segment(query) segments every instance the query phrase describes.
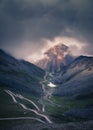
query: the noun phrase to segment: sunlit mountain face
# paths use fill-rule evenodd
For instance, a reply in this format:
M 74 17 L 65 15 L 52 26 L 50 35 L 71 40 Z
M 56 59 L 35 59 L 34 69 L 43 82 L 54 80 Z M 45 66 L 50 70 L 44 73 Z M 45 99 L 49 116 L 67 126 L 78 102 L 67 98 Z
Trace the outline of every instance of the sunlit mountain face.
M 45 70 L 47 70 L 51 72 L 57 72 L 58 71 L 63 67 L 71 62 L 72 62 L 72 61 L 74 57 L 72 56 L 68 46 L 67 46 L 64 44 L 60 44 L 58 45 L 54 45 L 56 46 L 52 47 L 49 49 L 44 53 L 45 57 L 43 59 L 39 60 L 36 62 L 35 63 L 35 64 Z

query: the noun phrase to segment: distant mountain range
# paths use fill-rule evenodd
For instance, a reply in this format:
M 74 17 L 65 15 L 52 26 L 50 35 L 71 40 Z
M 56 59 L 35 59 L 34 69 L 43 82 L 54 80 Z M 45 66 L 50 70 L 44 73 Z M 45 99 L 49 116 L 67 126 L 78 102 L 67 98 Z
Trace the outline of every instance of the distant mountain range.
M 61 45 L 57 45 L 51 48 L 44 53 L 45 55 L 46 56 L 42 59 L 34 63 L 41 68 L 50 72 L 56 72 L 63 68 L 65 66 L 69 64 L 73 61 L 74 58 L 71 54 L 69 50 L 69 47 L 63 44 L 59 44 Z

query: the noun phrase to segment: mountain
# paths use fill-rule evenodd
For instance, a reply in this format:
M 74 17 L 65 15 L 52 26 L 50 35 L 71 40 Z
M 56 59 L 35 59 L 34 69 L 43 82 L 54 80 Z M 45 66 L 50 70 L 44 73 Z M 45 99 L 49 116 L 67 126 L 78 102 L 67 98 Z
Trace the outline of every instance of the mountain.
M 55 85 L 56 83 L 56 87 L 52 95 L 57 98 L 57 102 L 59 102 L 59 100 L 61 105 L 62 103 L 63 109 L 63 115 L 68 118 L 74 118 L 80 120 L 84 119 L 87 120 L 92 120 L 93 118 L 93 57 L 81 56 L 80 56 L 74 60 L 71 64 L 67 66 L 62 70 L 58 73 L 53 76 L 52 81 Z
M 51 72 L 56 72 L 63 68 L 63 67 L 67 65 L 73 61 L 73 56 L 70 54 L 69 47 L 63 44 L 58 44 L 60 45 L 57 45 L 51 48 L 44 53 L 45 54 L 45 58 L 42 59 L 36 62 L 35 64 L 43 69 L 48 71 Z
M 52 126 L 56 123 L 69 122 L 78 121 L 93 120 L 93 82 L 92 84 L 93 78 L 93 57 L 81 56 L 80 56 L 74 60 L 69 64 L 66 65 L 61 68 L 59 72 L 53 74 L 49 73 L 45 73 L 45 71 L 34 65 L 28 62 L 23 60 L 19 60 L 15 58 L 1 50 L 0 51 L 0 105 L 0 120 L 2 124 L 2 126 L 7 128 L 7 125 L 13 124 L 17 125 L 17 123 L 21 125 L 25 124 L 27 127 L 27 123 L 30 123 L 31 125 L 35 124 L 35 125 L 40 122 L 41 126 L 43 122 L 46 126 L 48 124 Z M 56 87 L 50 87 L 48 86 L 51 85 Z M 51 84 L 54 83 L 55 85 Z
M 92 96 L 93 92 L 93 81 L 92 83 L 93 79 L 93 57 L 79 56 L 81 57 L 76 58 L 73 62 L 64 69 L 64 71 L 60 71 L 62 72 L 56 76 L 54 76 L 53 81 L 54 83 L 58 84 L 59 87 L 58 87 L 54 93 L 54 94 L 64 96 L 76 96 L 74 97 L 83 96 L 87 96 L 91 94 Z
M 5 88 L 15 91 L 19 92 L 23 92 L 27 93 L 26 92 L 31 94 L 40 95 L 42 94 L 42 89 L 40 83 L 39 83 L 41 79 L 43 79 L 44 74 L 45 74 L 44 70 L 43 70 L 36 66 L 26 61 L 22 60 L 18 60 L 15 58 L 6 53 L 2 50 L 0 50 L 0 88 Z

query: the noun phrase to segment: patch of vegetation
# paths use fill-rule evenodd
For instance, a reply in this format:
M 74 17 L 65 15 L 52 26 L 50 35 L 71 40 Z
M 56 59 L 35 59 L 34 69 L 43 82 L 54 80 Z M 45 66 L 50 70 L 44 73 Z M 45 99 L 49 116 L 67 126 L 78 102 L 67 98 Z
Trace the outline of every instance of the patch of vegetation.
M 10 126 L 11 127 L 15 125 L 19 125 L 28 124 L 35 124 L 39 122 L 35 120 L 6 120 L 4 121 L 0 121 L 0 130 L 2 129 L 3 130 L 6 128 L 6 129 Z
M 55 105 L 52 105 L 46 104 L 46 109 L 47 113 L 52 117 L 50 118 L 54 118 L 52 119 L 59 122 L 68 121 L 76 121 L 76 120 L 74 117 L 73 119 L 71 118 L 64 117 L 64 113 L 67 111 L 71 110 L 72 109 L 80 109 L 87 108 L 85 107 L 92 103 L 93 105 L 93 99 L 79 100 L 71 100 L 66 97 L 64 97 L 52 96 L 51 99 Z
M 30 111 L 25 110 L 18 104 L 13 102 L 13 101 L 10 95 L 8 95 L 1 87 L 0 89 L 0 118 L 4 118 L 17 117 L 38 117 L 36 114 Z M 40 105 L 38 101 L 39 100 L 38 97 L 35 97 L 25 93 L 26 94 L 21 94 L 24 96 L 29 99 L 30 99 L 35 103 L 40 106 Z M 25 100 L 18 99 L 16 98 L 19 102 L 24 104 L 30 108 L 35 109 L 35 107 L 29 102 Z M 29 96 L 26 96 L 27 95 Z

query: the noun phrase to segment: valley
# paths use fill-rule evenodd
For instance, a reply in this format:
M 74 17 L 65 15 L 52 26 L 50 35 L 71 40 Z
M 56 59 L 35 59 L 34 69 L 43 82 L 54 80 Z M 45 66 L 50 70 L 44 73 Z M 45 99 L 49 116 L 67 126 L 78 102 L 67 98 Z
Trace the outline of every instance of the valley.
M 20 60 L 18 60 L 7 54 L 3 51 L 0 51 L 0 106 L 0 130 L 7 129 L 11 130 L 19 126 L 24 127 L 23 129 L 27 126 L 29 129 L 29 125 L 32 130 L 34 129 L 31 127 L 39 127 L 36 129 L 41 130 L 45 129 L 44 128 L 49 130 L 54 129 L 64 129 L 68 130 L 70 124 L 72 128 L 76 128 L 78 123 L 81 127 L 81 130 L 87 130 L 82 128 L 84 128 L 83 122 L 84 124 L 85 122 L 85 126 L 88 125 L 88 128 L 92 127 L 93 113 L 93 82 L 92 84 L 93 76 L 93 58 L 91 57 L 81 56 L 77 58 L 70 64 L 66 66 L 58 72 L 54 73 L 47 71 L 46 72 L 40 68 L 26 61 Z

